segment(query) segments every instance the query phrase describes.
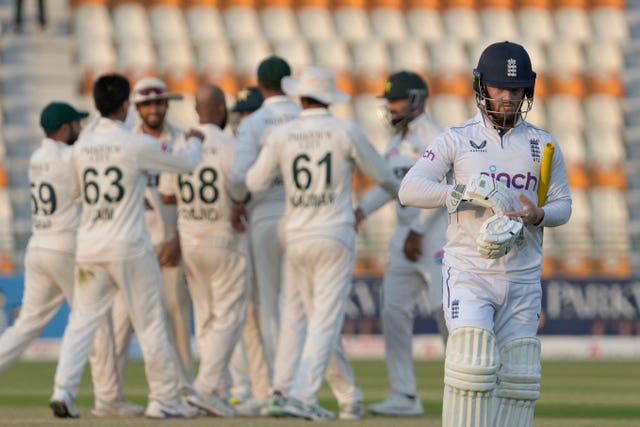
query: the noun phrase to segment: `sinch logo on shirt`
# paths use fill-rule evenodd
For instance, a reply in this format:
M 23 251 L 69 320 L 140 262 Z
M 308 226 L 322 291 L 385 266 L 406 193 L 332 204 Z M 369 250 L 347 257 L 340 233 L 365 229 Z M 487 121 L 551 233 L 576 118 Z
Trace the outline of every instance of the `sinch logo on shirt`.
M 496 180 L 501 182 L 509 188 L 521 190 L 536 191 L 538 184 L 538 177 L 530 172 L 510 174 L 506 172 L 498 172 L 495 165 L 491 165 L 489 168 L 489 172 L 479 172 L 483 175 L 489 176 Z

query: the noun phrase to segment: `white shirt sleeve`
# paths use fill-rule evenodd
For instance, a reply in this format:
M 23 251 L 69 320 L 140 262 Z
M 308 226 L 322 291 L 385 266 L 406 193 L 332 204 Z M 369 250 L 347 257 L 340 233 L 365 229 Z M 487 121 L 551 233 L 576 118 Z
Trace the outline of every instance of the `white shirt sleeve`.
M 393 196 L 388 192 L 382 188 L 378 186 L 373 189 L 359 204 L 359 207 L 366 216 L 367 216 L 374 212 L 383 206 L 390 201 L 393 200 Z
M 369 142 L 361 129 L 354 122 L 349 130 L 355 153 L 354 158 L 357 165 L 366 176 L 379 185 L 391 194 L 396 195 L 398 190 L 399 183 L 386 161 L 375 149 Z
M 246 175 L 246 187 L 250 192 L 255 193 L 262 191 L 269 187 L 278 174 L 280 166 L 277 154 L 277 149 L 274 139 L 267 138 L 263 145 L 259 155 L 255 163 L 251 166 Z
M 139 143 L 137 145 L 137 160 L 139 167 L 143 170 L 158 170 L 179 173 L 187 173 L 192 171 L 198 164 L 201 158 L 201 141 L 197 138 L 193 137 L 188 140 L 186 146 L 183 150 L 177 150 L 172 153 L 167 153 L 163 152 L 159 143 L 156 139 L 145 135 L 140 135 Z
M 229 190 L 231 197 L 235 200 L 245 200 L 248 191 L 246 181 L 248 171 L 251 166 L 256 160 L 260 151 L 259 143 L 251 125 L 252 121 L 250 116 L 242 121 L 238 129 L 236 153 L 229 180 Z
M 444 179 L 452 167 L 455 155 L 452 141 L 448 141 L 446 133 L 439 136 L 432 145 L 428 146 L 422 156 L 403 178 L 399 192 L 399 198 L 402 205 L 423 208 L 445 207 L 447 195 L 451 187 Z

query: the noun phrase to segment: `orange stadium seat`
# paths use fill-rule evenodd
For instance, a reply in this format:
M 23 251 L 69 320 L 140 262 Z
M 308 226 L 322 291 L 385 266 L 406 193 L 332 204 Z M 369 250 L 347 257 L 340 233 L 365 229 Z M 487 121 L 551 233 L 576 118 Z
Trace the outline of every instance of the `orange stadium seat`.
M 402 0 L 371 0 L 369 15 L 373 34 L 381 38 L 386 41 L 395 41 L 404 40 L 408 37 L 406 29 L 407 25 L 405 20 Z
M 253 40 L 262 37 L 261 29 L 255 1 L 253 0 L 226 0 L 222 12 L 225 25 L 225 31 L 227 38 L 234 41 L 239 40 Z
M 548 63 L 549 61 L 547 76 L 550 94 L 562 94 L 574 96 L 580 99 L 584 97 L 586 93 L 586 86 L 583 76 L 583 72 L 585 68 L 585 59 L 580 45 L 576 40 L 562 39 L 554 42 L 548 48 Z
M 587 0 L 554 0 L 555 10 L 553 14 L 555 27 L 555 33 L 557 38 L 563 40 L 568 40 L 580 43 L 586 43 L 591 37 L 591 29 L 587 7 L 588 7 Z
M 127 43 L 131 40 L 145 40 L 151 38 L 151 31 L 149 23 L 149 19 L 146 8 L 140 3 L 132 2 L 124 2 L 114 5 L 111 10 L 112 14 L 112 19 L 114 30 L 114 38 L 120 43 Z
M 355 84 L 351 75 L 352 63 L 351 55 L 345 41 L 338 38 L 333 38 L 319 41 L 312 44 L 313 57 L 316 64 L 331 70 L 334 74 L 336 81 L 336 86 L 341 90 L 351 95 L 355 95 Z
M 551 42 L 554 37 L 554 22 L 550 4 L 552 0 L 519 0 L 516 12 L 520 34 L 522 38 L 536 41 L 545 45 Z
M 427 72 L 430 67 L 426 46 L 424 41 L 416 38 L 405 39 L 391 44 L 391 63 L 390 67 L 392 72 L 400 70 L 407 70 L 412 71 L 420 75 L 427 81 Z
M 581 189 L 572 188 L 572 205 L 573 203 L 572 215 L 568 223 L 553 230 L 560 252 L 557 259 L 558 273 L 563 275 L 580 278 L 589 278 L 593 272 L 593 265 L 591 260 L 593 245 L 590 232 L 591 222 L 591 217 L 587 192 Z
M 384 86 L 389 70 L 390 63 L 389 54 L 386 45 L 383 40 L 371 38 L 370 39 L 355 43 L 353 47 L 354 58 L 353 73 L 356 82 L 357 92 L 362 93 L 368 93 L 378 95 L 382 94 Z
M 211 43 L 226 39 L 224 28 L 223 20 L 219 9 L 217 0 L 198 1 L 193 0 L 188 3 L 184 12 L 190 39 L 196 44 L 204 42 Z
M 305 40 L 298 38 L 294 39 L 283 40 L 273 43 L 274 54 L 284 58 L 289 64 L 294 75 L 298 75 L 303 67 L 312 63 L 312 55 L 311 50 L 308 44 Z
M 592 27 L 595 34 L 595 39 L 605 40 L 615 42 L 621 44 L 626 42 L 629 38 L 629 27 L 627 24 L 625 14 L 625 4 L 624 0 L 591 0 L 591 9 L 590 14 Z
M 334 36 L 335 31 L 331 9 L 329 0 L 299 0 L 297 3 L 297 14 L 299 31 L 304 38 L 311 42 L 330 39 Z
M 172 4 L 167 0 L 163 0 L 167 3 L 158 3 L 152 6 L 148 11 L 151 29 L 151 36 L 157 44 L 161 44 L 174 41 L 185 42 L 189 40 L 187 28 L 184 15 L 179 4 Z
M 514 40 L 518 35 L 518 31 L 513 4 L 513 0 L 480 0 L 481 6 L 479 11 L 482 33 L 484 37 L 493 38 L 500 40 Z
M 81 39 L 109 38 L 112 34 L 112 28 L 108 8 L 104 2 L 97 2 L 93 3 L 90 2 L 78 4 L 73 11 L 73 21 L 75 34 Z
M 80 39 L 78 43 L 78 63 L 81 72 L 80 83 L 81 93 L 88 94 L 92 93 L 93 84 L 97 77 L 102 74 L 115 71 L 117 64 L 116 52 L 110 39 L 96 39 L 90 40 Z
M 627 186 L 627 179 L 624 171 L 625 149 L 621 134 L 621 130 L 615 127 L 606 126 L 590 125 L 586 133 L 587 144 L 590 155 L 590 162 L 589 162 L 591 182 L 592 186 L 615 188 L 620 191 L 624 191 Z
M 480 19 L 477 12 L 477 4 L 476 0 L 444 0 L 443 4 L 442 15 L 446 36 L 454 38 L 464 43 L 469 43 L 481 37 L 481 28 Z
M 251 86 L 256 84 L 256 73 L 259 63 L 265 58 L 271 55 L 272 51 L 266 40 L 260 37 L 254 40 L 247 39 L 239 41 L 234 44 L 235 60 L 235 70 L 239 85 L 239 87 L 244 87 Z
M 7 175 L 5 170 L 2 164 L 0 162 L 0 188 L 7 188 L 9 184 Z
M 366 8 L 366 0 L 336 0 L 334 4 L 334 21 L 337 33 L 339 37 L 344 39 L 348 43 L 363 41 L 370 37 L 371 33 L 370 25 Z
M 229 96 L 234 95 L 239 89 L 235 76 L 233 52 L 228 42 L 224 40 L 219 40 L 214 43 L 206 42 L 196 44 L 196 70 L 200 81 L 217 84 Z
M 262 0 L 261 7 L 259 13 L 261 20 L 264 36 L 271 41 L 277 41 L 293 39 L 298 37 L 298 31 L 295 11 L 293 7 L 293 0 Z
M 411 36 L 425 41 L 430 44 L 435 43 L 443 37 L 444 30 L 440 12 L 440 0 L 409 0 L 407 5 L 406 16 L 407 23 Z
M 156 65 L 155 52 L 149 40 L 130 40 L 119 46 L 117 51 L 118 55 L 118 69 L 128 77 L 130 81 L 134 82 L 143 77 L 156 75 Z
M 577 188 L 585 190 L 590 186 L 586 165 L 587 161 L 586 146 L 583 136 L 583 132 L 577 127 L 566 126 L 552 129 L 551 132 L 561 146 L 563 151 L 569 184 L 570 188 Z

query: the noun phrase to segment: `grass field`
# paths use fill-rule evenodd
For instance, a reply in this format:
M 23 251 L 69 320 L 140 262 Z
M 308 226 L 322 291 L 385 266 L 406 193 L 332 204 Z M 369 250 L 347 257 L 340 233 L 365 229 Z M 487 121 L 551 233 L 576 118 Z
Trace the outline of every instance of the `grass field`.
M 640 427 L 640 361 L 543 361 L 542 396 L 536 408 L 535 427 Z M 85 372 L 79 393 L 78 404 L 81 414 L 81 420 L 54 420 L 48 405 L 55 366 L 54 362 L 19 362 L 0 376 L 0 426 L 16 426 L 25 427 L 50 425 L 139 427 L 163 425 L 268 427 L 283 426 L 287 427 L 308 426 L 309 422 L 287 419 L 264 419 L 260 418 L 224 420 L 204 417 L 195 420 L 167 421 L 141 419 L 99 419 L 91 417 L 89 411 L 92 404 L 92 393 L 89 373 Z M 359 422 L 337 422 L 333 425 L 353 426 L 434 427 L 441 425 L 440 412 L 442 389 L 443 363 L 438 361 L 420 362 L 416 364 L 420 393 L 428 415 L 418 418 L 382 418 L 369 416 Z M 380 361 L 354 361 L 358 384 L 362 387 L 367 404 L 385 397 L 387 384 L 384 363 Z M 145 404 L 147 389 L 141 362 L 133 361 L 127 367 L 126 392 L 129 399 L 141 404 Z M 324 387 L 320 394 L 321 404 L 336 410 L 336 404 L 328 390 Z

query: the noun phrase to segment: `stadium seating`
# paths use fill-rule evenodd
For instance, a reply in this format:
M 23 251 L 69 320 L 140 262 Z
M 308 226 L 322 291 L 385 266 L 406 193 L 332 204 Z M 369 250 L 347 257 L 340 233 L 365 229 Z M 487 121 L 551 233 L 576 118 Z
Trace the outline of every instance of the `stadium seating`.
M 127 0 L 55 0 L 51 8 L 58 42 L 45 43 L 32 37 L 3 39 L 0 48 L 2 62 L 0 112 L 4 122 L 0 142 L 0 212 L 0 271 L 6 266 L 2 253 L 23 250 L 29 228 L 28 198 L 22 196 L 23 178 L 17 172 L 33 148 L 38 113 L 45 100 L 58 98 L 72 101 L 95 113 L 89 96 L 95 76 L 107 71 L 120 71 L 133 80 L 152 74 L 164 78 L 172 90 L 186 94 L 185 100 L 172 104 L 169 118 L 184 125 L 194 120 L 192 92 L 199 82 L 215 82 L 227 93 L 230 104 L 239 87 L 255 83 L 255 70 L 259 60 L 272 53 L 285 57 L 296 74 L 304 64 L 318 64 L 333 70 L 339 87 L 353 96 L 351 103 L 331 107 L 337 116 L 356 118 L 379 150 L 384 150 L 390 131 L 385 121 L 384 104 L 379 98 L 386 75 L 400 69 L 410 69 L 426 77 L 431 93 L 426 111 L 442 126 L 457 124 L 475 112 L 470 72 L 487 43 L 507 39 L 525 44 L 538 74 L 534 106 L 527 119 L 538 126 L 550 130 L 562 147 L 575 200 L 572 220 L 567 226 L 545 232 L 544 274 L 628 276 L 633 271 L 640 272 L 640 224 L 640 217 L 616 218 L 632 231 L 625 241 L 618 232 L 594 233 L 593 223 L 607 217 L 600 204 L 615 206 L 623 213 L 633 211 L 625 206 L 640 206 L 640 178 L 635 177 L 640 168 L 640 43 L 640 7 L 623 0 L 337 0 L 152 0 L 144 3 Z M 359 269 L 378 271 L 384 266 L 385 242 L 393 225 L 393 213 L 385 211 L 359 236 Z M 370 188 L 368 181 L 358 178 L 353 179 L 357 197 L 362 197 Z M 0 32 L 10 28 L 0 15 Z M 6 234 L 11 235 L 11 249 L 4 248 Z

